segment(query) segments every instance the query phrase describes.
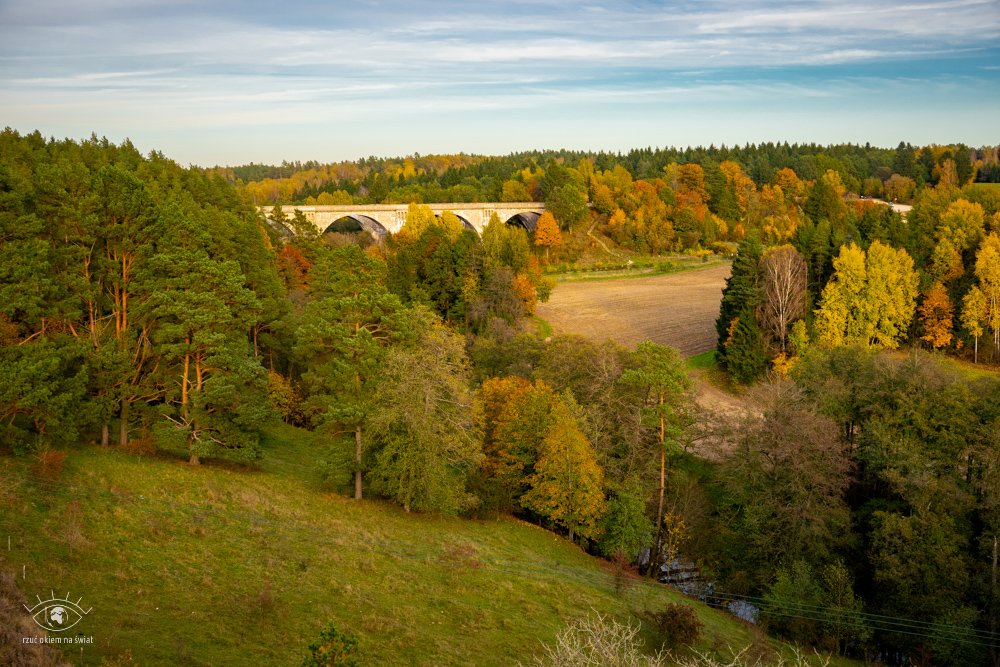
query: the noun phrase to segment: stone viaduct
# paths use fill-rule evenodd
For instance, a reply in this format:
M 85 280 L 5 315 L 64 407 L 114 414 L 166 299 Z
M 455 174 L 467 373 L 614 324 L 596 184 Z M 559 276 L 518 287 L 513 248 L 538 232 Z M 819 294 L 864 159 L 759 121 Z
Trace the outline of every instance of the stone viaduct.
M 376 205 L 286 205 L 281 208 L 289 218 L 298 210 L 323 233 L 333 222 L 346 217 L 354 220 L 371 233 L 380 237 L 400 230 L 405 222 L 408 209 L 408 204 L 380 204 Z M 494 212 L 502 222 L 520 225 L 533 232 L 538 218 L 545 210 L 544 203 L 526 202 L 510 203 L 448 203 L 427 205 L 438 217 L 446 210 L 455 214 L 462 222 L 464 227 L 481 234 Z M 265 205 L 262 209 L 267 217 L 271 214 L 273 207 Z

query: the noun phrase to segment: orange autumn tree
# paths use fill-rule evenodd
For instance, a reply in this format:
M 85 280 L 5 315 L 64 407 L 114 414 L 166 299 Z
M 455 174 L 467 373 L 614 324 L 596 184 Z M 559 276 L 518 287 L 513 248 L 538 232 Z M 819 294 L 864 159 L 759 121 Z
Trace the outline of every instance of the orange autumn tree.
M 278 270 L 288 290 L 304 290 L 307 286 L 307 274 L 312 265 L 307 260 L 293 245 L 285 245 L 278 255 Z
M 545 211 L 538 219 L 534 237 L 534 241 L 535 245 L 545 247 L 546 255 L 546 262 L 549 262 L 549 250 L 553 247 L 558 247 L 562 245 L 562 236 L 554 216 L 549 211 Z
M 595 452 L 581 431 L 574 416 L 576 407 L 571 396 L 560 397 L 545 383 L 539 380 L 534 383 L 519 377 L 489 378 L 480 387 L 475 400 L 475 417 L 477 428 L 482 432 L 484 461 L 473 484 L 485 508 L 501 513 L 523 507 L 568 529 L 571 539 L 576 534 L 595 538 L 600 532 L 597 521 L 605 510 L 606 500 L 603 493 L 603 472 L 597 463 Z
M 744 173 L 741 166 L 734 162 L 726 160 L 720 164 L 720 169 L 726 178 L 726 188 L 732 192 L 740 211 L 742 221 L 749 227 L 751 211 L 755 202 L 757 192 L 755 183 L 749 176 Z
M 773 184 L 780 188 L 787 201 L 791 201 L 801 193 L 802 188 L 802 184 L 795 172 L 791 169 L 786 167 L 778 171 L 773 178 Z
M 590 443 L 580 430 L 572 414 L 573 400 L 568 394 L 554 403 L 551 415 L 552 425 L 539 450 L 533 474 L 528 480 L 532 488 L 521 497 L 521 505 L 567 529 L 569 541 L 573 541 L 575 534 L 590 538 L 597 537 L 602 531 L 597 522 L 606 510 L 606 499 L 603 492 L 603 472 L 596 460 L 596 455 Z
M 525 314 L 530 316 L 535 314 L 537 300 L 534 285 L 527 274 L 522 273 L 515 276 L 512 280 L 512 288 L 514 292 L 523 304 Z
M 953 306 L 947 292 L 942 284 L 938 281 L 926 293 L 923 303 L 919 309 L 926 333 L 921 339 L 930 342 L 935 349 L 949 345 L 952 339 Z
M 517 376 L 485 379 L 478 392 L 474 404 L 476 426 L 482 432 L 484 461 L 480 471 L 481 476 L 479 492 L 484 505 L 499 512 L 510 511 L 517 507 L 519 498 L 528 488 L 527 478 L 532 474 L 537 451 L 550 427 L 550 414 L 555 397 L 551 388 L 540 380 L 534 384 Z

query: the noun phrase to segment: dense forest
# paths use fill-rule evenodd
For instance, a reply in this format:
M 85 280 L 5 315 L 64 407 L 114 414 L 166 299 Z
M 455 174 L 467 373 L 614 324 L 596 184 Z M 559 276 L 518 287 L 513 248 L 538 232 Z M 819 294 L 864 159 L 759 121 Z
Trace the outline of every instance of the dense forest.
M 895 150 L 856 145 L 790 145 L 786 143 L 726 148 L 642 149 L 620 154 L 561 151 L 519 153 L 505 157 L 451 156 L 415 156 L 391 159 L 372 158 L 334 164 L 304 163 L 217 168 L 212 170 L 243 191 L 254 203 L 296 205 L 543 201 L 564 229 L 587 218 L 588 208 L 598 214 L 594 222 L 604 234 L 629 251 L 657 254 L 722 241 L 739 242 L 756 230 L 765 242 L 778 243 L 792 239 L 804 225 L 827 219 L 833 228 L 819 230 L 820 235 L 832 234 L 834 243 L 876 227 L 891 227 L 895 219 L 885 207 L 873 205 L 871 198 L 907 203 L 924 190 L 943 184 L 1000 183 L 997 147 L 970 148 L 963 145 L 913 147 L 902 142 Z
M 838 623 L 838 610 L 940 623 L 984 634 L 997 629 L 996 537 L 1000 530 L 1000 379 L 923 347 L 995 362 L 1000 327 L 1000 189 L 975 183 L 996 175 L 996 149 L 781 146 L 633 152 L 627 156 L 535 153 L 505 158 L 425 157 L 352 163 L 185 169 L 155 151 L 145 156 L 128 142 L 50 140 L 7 130 L 0 134 L 0 446 L 4 456 L 47 458 L 74 447 L 148 445 L 201 463 L 204 458 L 254 462 L 262 430 L 279 420 L 324 435 L 325 446 L 312 462 L 318 483 L 356 497 L 376 493 L 410 511 L 484 517 L 512 514 L 559 532 L 594 553 L 655 574 L 657 564 L 684 555 L 723 590 L 824 610 L 822 617 L 760 619 L 782 637 L 892 664 L 997 665 L 984 641 L 956 644 L 930 633 L 890 632 L 875 623 Z M 719 317 L 719 362 L 744 389 L 743 410 L 716 415 L 693 404 L 687 371 L 676 350 L 646 342 L 632 349 L 570 335 L 545 337 L 534 332 L 531 315 L 554 287 L 545 274 L 546 252 L 579 226 L 599 228 L 623 248 L 647 252 L 739 242 Z M 321 235 L 295 215 L 267 222 L 257 204 L 335 201 L 403 201 L 411 204 L 404 229 L 382 241 L 349 229 Z M 419 204 L 442 200 L 544 200 L 549 212 L 534 234 L 495 219 L 480 236 Z M 908 217 L 858 195 L 914 201 Z

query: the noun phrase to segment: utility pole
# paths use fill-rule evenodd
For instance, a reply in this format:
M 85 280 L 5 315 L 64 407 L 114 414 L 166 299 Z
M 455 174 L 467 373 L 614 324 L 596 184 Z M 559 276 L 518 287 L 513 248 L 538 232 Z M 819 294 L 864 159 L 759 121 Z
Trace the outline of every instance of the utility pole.
M 995 535 L 993 549 L 991 584 L 991 590 L 992 591 L 990 629 L 993 643 L 991 647 L 991 661 L 994 667 L 1000 667 L 1000 659 L 998 657 L 996 630 L 996 620 L 998 601 L 997 584 L 998 544 L 997 534 Z

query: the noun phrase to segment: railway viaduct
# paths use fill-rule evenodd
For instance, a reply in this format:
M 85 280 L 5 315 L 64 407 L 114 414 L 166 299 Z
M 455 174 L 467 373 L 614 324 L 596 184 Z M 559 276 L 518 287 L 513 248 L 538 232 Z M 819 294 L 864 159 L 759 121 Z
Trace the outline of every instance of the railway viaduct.
M 381 237 L 388 233 L 398 232 L 405 222 L 408 209 L 408 204 L 378 204 L 374 205 L 320 205 L 282 206 L 283 211 L 290 217 L 297 209 L 322 233 L 334 222 L 343 218 L 351 218 L 371 233 Z M 462 222 L 464 227 L 481 234 L 494 212 L 502 222 L 521 225 L 530 231 L 534 230 L 538 218 L 545 210 L 544 203 L 528 202 L 509 203 L 460 203 L 426 204 L 436 216 L 441 216 L 444 211 L 452 211 Z M 270 217 L 273 206 L 265 206 L 261 209 Z

